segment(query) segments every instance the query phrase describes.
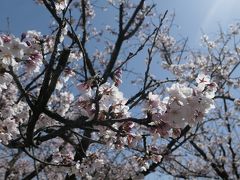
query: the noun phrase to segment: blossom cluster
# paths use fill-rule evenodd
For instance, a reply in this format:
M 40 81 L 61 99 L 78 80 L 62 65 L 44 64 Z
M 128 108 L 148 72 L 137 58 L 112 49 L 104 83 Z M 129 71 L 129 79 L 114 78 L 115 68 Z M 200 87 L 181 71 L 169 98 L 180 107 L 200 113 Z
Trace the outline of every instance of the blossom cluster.
M 78 107 L 80 110 L 82 115 L 87 117 L 92 118 L 94 117 L 96 112 L 99 114 L 98 117 L 99 120 L 103 120 L 109 118 L 121 118 L 130 117 L 129 108 L 126 104 L 127 100 L 124 98 L 123 94 L 114 84 L 112 85 L 108 82 L 101 85 L 97 88 L 91 88 L 91 82 L 86 82 L 88 83 L 81 83 L 77 85 L 77 86 L 80 91 L 81 95 L 78 100 Z
M 21 40 L 11 35 L 6 35 L 4 34 L 0 36 L 0 67 L 6 69 L 10 66 L 14 67 L 17 70 L 19 66 L 18 63 L 24 64 L 27 72 L 31 72 L 35 73 L 40 71 L 40 67 L 42 64 L 42 56 L 40 42 L 40 33 L 33 31 L 27 31 L 29 32 L 23 34 Z
M 29 114 L 28 113 L 29 108 L 27 104 L 26 103 L 21 101 L 18 103 L 16 103 L 17 99 L 17 90 L 16 86 L 12 83 L 11 78 L 9 74 L 6 73 L 2 76 L 0 76 L 0 80 L 1 79 L 5 78 L 5 81 L 3 83 L 5 87 L 1 88 L 0 99 L 1 99 L 0 104 L 0 118 L 1 122 L 0 127 L 0 141 L 1 143 L 6 145 L 11 140 L 15 138 L 20 134 L 19 125 L 23 123 L 26 119 L 28 119 Z M 11 81 L 7 84 L 6 82 L 6 78 L 10 78 L 7 80 Z
M 156 126 L 159 131 L 156 131 L 161 135 L 166 135 L 170 129 L 181 129 L 188 125 L 193 126 L 197 123 L 202 121 L 205 114 L 209 112 L 210 109 L 214 108 L 214 103 L 213 98 L 215 93 L 217 89 L 217 84 L 210 82 L 210 77 L 200 74 L 196 80 L 198 84 L 197 87 L 192 88 L 188 87 L 184 84 L 180 84 L 178 83 L 174 84 L 169 88 L 167 90 L 169 97 L 164 98 L 161 102 L 159 95 L 153 94 L 154 93 L 149 93 L 147 102 L 145 104 L 145 108 L 143 109 L 145 113 L 150 113 L 152 117 L 152 122 L 148 125 Z

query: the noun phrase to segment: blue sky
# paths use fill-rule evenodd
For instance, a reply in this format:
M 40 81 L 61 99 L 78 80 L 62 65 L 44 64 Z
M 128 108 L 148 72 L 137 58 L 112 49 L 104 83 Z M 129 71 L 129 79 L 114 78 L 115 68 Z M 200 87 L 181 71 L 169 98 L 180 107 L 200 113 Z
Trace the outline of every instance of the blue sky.
M 198 45 L 201 34 L 201 29 L 205 32 L 213 35 L 218 29 L 218 24 L 225 28 L 230 24 L 239 20 L 240 20 L 240 11 L 239 13 L 240 1 L 238 0 L 154 0 L 157 2 L 159 11 L 163 12 L 168 9 L 171 12 L 175 12 L 176 16 L 174 21 L 175 27 L 173 30 L 174 34 L 185 37 L 189 37 L 189 43 L 195 47 L 199 46 Z M 23 32 L 30 29 L 35 29 L 44 33 L 47 33 L 49 24 L 50 24 L 49 15 L 46 10 L 42 7 L 37 5 L 33 0 L 1 0 L 0 13 L 0 31 L 7 31 L 7 17 L 9 18 L 10 24 L 10 32 L 18 36 Z
M 178 35 L 189 38 L 189 42 L 195 47 L 199 46 L 199 41 L 201 34 L 202 36 L 202 31 L 209 34 L 213 36 L 218 30 L 220 24 L 224 29 L 228 27 L 228 25 L 240 20 L 240 11 L 239 13 L 240 1 L 238 0 L 159 0 L 159 9 L 164 10 L 168 9 L 171 12 L 175 12 L 176 16 L 175 17 L 175 23 L 176 27 L 174 31 Z

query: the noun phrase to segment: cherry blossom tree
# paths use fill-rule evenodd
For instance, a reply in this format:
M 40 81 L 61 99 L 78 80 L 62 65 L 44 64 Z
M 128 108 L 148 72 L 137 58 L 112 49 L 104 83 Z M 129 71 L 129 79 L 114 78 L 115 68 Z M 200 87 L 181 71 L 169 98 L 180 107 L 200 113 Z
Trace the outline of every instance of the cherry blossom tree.
M 0 161 L 0 171 L 2 179 L 132 179 L 141 179 L 152 173 L 187 179 L 196 177 L 215 179 L 239 179 L 240 174 L 239 133 L 239 119 L 240 101 L 238 93 L 240 82 L 238 72 L 240 61 L 240 49 L 239 42 L 240 24 L 231 25 L 227 33 L 220 30 L 216 40 L 210 40 L 206 34 L 202 36 L 203 51 L 195 51 L 189 48 L 185 39 L 178 41 L 170 35 L 173 18 L 168 12 L 158 12 L 154 3 L 146 1 L 112 0 L 101 2 L 86 0 L 38 0 L 37 4 L 42 8 L 46 8 L 53 19 L 51 34 L 44 35 L 36 30 L 23 31 L 21 38 L 7 33 L 0 34 L 0 120 L 0 145 L 2 157 Z M 111 26 L 95 26 L 96 10 L 110 11 L 116 14 L 113 18 Z M 160 72 L 161 76 L 155 75 L 151 68 L 155 65 L 159 65 L 159 71 L 168 71 L 169 78 Z M 145 68 L 139 73 L 131 68 L 141 62 Z

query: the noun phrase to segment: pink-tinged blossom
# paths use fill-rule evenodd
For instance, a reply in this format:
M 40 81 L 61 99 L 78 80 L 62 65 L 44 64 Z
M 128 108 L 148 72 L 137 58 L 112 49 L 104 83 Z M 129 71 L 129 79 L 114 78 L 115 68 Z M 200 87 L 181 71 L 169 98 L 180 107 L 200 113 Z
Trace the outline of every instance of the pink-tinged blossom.
M 12 39 L 12 37 L 8 35 L 2 35 L 1 37 L 2 41 L 6 44 L 10 43 Z
M 151 127 L 151 131 L 153 134 L 153 141 L 155 141 L 160 137 L 158 136 L 165 137 L 169 137 L 169 133 L 172 127 L 167 123 L 165 123 L 165 122 L 160 119 L 162 119 L 162 115 L 158 113 L 157 114 L 153 114 L 152 119 L 153 122 L 152 122 L 148 124 L 154 127 Z
M 150 93 L 149 94 L 147 102 L 147 106 L 149 107 L 148 112 L 152 113 L 152 122 L 149 123 L 150 126 L 155 127 L 158 132 L 161 136 L 168 135 L 169 128 L 173 128 L 173 130 L 184 128 L 187 124 L 188 125 L 192 126 L 199 122 L 203 120 L 204 115 L 211 109 L 214 108 L 214 103 L 212 99 L 214 96 L 216 89 L 216 83 L 211 83 L 209 78 L 203 75 L 201 75 L 197 78 L 197 82 L 204 85 L 204 89 L 198 87 L 196 88 L 187 87 L 186 85 L 177 83 L 173 84 L 170 88 L 166 88 L 170 98 L 166 98 L 164 101 L 160 101 L 159 97 Z M 165 107 L 164 111 L 159 111 L 158 108 L 161 107 Z M 161 127 L 160 129 L 157 127 Z M 179 133 L 175 133 L 176 135 Z
M 24 121 L 28 119 L 28 107 L 26 103 L 24 102 L 15 103 L 17 99 L 17 96 L 18 92 L 16 86 L 12 82 L 12 78 L 9 74 L 5 73 L 2 75 L 0 75 L 0 81 L 2 80 L 3 81 L 0 86 L 1 95 L 0 116 L 1 121 L 0 128 L 0 139 L 3 143 L 4 144 L 8 144 L 8 141 L 12 139 L 12 138 L 16 138 L 19 134 L 19 130 L 18 126 Z M 4 85 L 5 87 L 2 86 Z
M 240 23 L 238 22 L 234 24 L 231 24 L 229 27 L 229 33 L 234 35 L 238 35 L 240 31 Z
M 142 171 L 147 171 L 150 165 L 149 163 L 145 162 L 141 168 L 139 169 Z
M 59 100 L 60 106 L 57 110 L 57 111 L 60 115 L 65 116 L 70 107 L 70 106 L 74 99 L 74 95 L 72 93 L 66 92 L 62 92 L 61 91 Z
M 238 110 L 239 112 L 240 108 L 240 99 L 236 99 L 234 100 L 235 110 Z
M 31 47 L 34 46 L 34 45 L 39 43 L 42 36 L 41 33 L 34 30 L 30 30 L 25 33 L 24 34 L 22 37 L 22 41 L 26 42 L 28 45 L 29 46 Z
M 4 124 L 6 127 L 8 132 L 12 132 L 10 133 L 14 136 L 18 134 L 19 134 L 18 126 L 14 119 L 8 118 L 4 120 Z
M 12 139 L 12 135 L 9 133 L 2 133 L 0 130 L 0 142 L 3 144 L 7 145 L 10 139 L 11 140 Z
M 77 103 L 78 111 L 77 113 L 81 114 L 82 116 L 89 117 L 89 118 L 93 116 L 94 115 L 95 107 L 93 103 L 91 101 L 91 96 L 88 95 L 90 94 L 86 94 L 81 96 L 80 96 Z
M 109 83 L 105 83 L 99 87 L 99 92 L 102 97 L 101 96 L 100 105 L 100 110 L 103 111 L 108 112 L 110 108 L 115 114 L 118 118 L 123 117 L 127 117 L 129 116 L 129 112 L 128 111 L 129 107 L 125 105 L 126 101 L 127 100 L 123 97 L 123 93 L 114 85 L 110 85 Z
M 27 56 L 27 60 L 25 62 L 26 71 L 29 73 L 36 73 L 40 71 L 40 68 L 42 64 L 42 54 L 36 50 L 34 50 L 34 51 L 27 55 L 25 56 Z
M 68 4 L 68 1 L 70 0 L 57 0 L 55 3 L 55 7 L 58 12 L 60 12 L 66 8 Z
M 186 86 L 182 84 L 176 83 L 174 84 L 169 88 L 167 88 L 167 91 L 170 96 L 176 98 L 179 103 L 183 103 L 183 101 L 185 101 L 187 97 L 188 97 L 192 96 L 193 92 L 193 89 Z
M 114 74 L 113 80 L 115 84 L 116 88 L 117 87 L 122 83 L 122 70 L 120 69 L 118 69 Z
M 7 73 L 3 73 L 5 74 L 0 74 L 0 92 L 2 92 L 2 89 L 7 89 L 7 87 L 12 81 L 12 76 Z
M 39 42 L 40 36 L 37 32 L 33 31 L 27 31 L 29 32 L 23 34 L 22 36 L 22 40 L 20 42 L 20 39 L 13 36 L 9 36 L 3 35 L 0 38 L 1 39 L 0 44 L 0 65 L 6 68 L 10 65 L 16 68 L 20 67 L 16 65 L 24 59 L 26 70 L 28 73 L 33 72 L 39 72 L 42 58 L 42 54 L 37 49 L 41 50 L 40 49 Z
M 85 83 L 81 83 L 77 84 L 77 88 L 80 92 L 80 93 L 84 94 L 89 92 L 91 89 L 91 83 L 89 82 L 83 82 Z
M 75 77 L 75 72 L 70 68 L 66 67 L 68 68 L 65 68 L 63 77 L 62 78 L 65 83 L 69 80 L 69 78 L 73 77 L 74 75 Z
M 20 38 L 13 38 L 10 44 L 9 49 L 10 49 L 12 54 L 15 58 L 22 59 L 27 48 L 27 44 L 24 42 L 22 42 L 18 39 Z
M 8 48 L 10 47 L 4 46 L 2 47 L 0 47 L 0 64 L 1 66 L 6 68 L 10 65 L 14 67 L 15 66 L 17 65 L 17 61 L 16 63 L 15 58 L 11 51 L 12 50 Z
M 45 53 L 50 52 L 52 52 L 54 48 L 55 37 L 51 35 L 52 36 L 48 35 L 50 36 L 46 36 L 44 39 L 44 45 L 43 43 L 44 47 L 43 48 Z
M 82 59 L 83 56 L 81 52 L 79 51 L 72 51 L 69 56 L 69 62 L 77 60 L 75 61 L 77 61 L 81 59 Z
M 56 90 L 60 91 L 63 87 L 63 84 L 59 79 L 56 84 Z
M 159 95 L 155 94 L 154 94 L 151 92 L 150 91 L 147 98 L 147 102 L 146 100 L 143 108 L 143 112 L 147 113 L 150 112 L 153 114 L 158 113 L 162 113 L 166 111 L 166 106 L 161 100 Z
M 202 91 L 204 90 L 206 86 L 210 84 L 210 77 L 203 74 L 199 74 L 197 78 L 196 77 L 196 81 L 198 85 L 199 90 Z
M 191 115 L 190 112 L 191 114 L 191 109 L 190 109 L 184 105 L 178 104 L 180 103 L 176 100 L 174 100 L 168 104 L 168 108 L 166 112 L 161 117 L 160 115 L 160 120 L 170 125 L 171 127 L 176 128 L 184 128 L 187 124 L 187 118 L 191 118 L 191 116 L 190 117 L 187 115 Z
M 170 93 L 171 97 L 168 105 L 168 109 L 166 113 L 163 116 L 163 121 L 170 124 L 171 125 L 175 128 L 182 128 L 188 124 L 191 125 L 195 124 L 203 119 L 203 114 L 204 114 L 214 107 L 214 104 L 212 99 L 208 97 L 203 93 L 202 92 L 198 92 L 198 94 L 192 93 L 195 91 L 194 90 L 190 88 L 183 85 L 174 85 L 169 89 L 171 89 Z
M 218 89 L 218 85 L 214 82 L 213 82 L 207 85 L 207 87 L 206 92 L 204 92 L 206 96 L 206 97 L 210 98 L 214 98 L 215 94 Z
M 38 64 L 36 61 L 29 59 L 30 60 L 26 60 L 25 66 L 26 64 L 25 68 L 26 66 L 26 72 L 29 73 L 38 73 L 40 70 L 39 62 Z
M 125 105 L 127 100 L 123 97 L 123 93 L 119 91 L 119 89 L 115 86 L 108 83 L 106 83 L 100 86 L 98 91 L 100 98 L 98 106 L 99 106 L 99 119 L 105 119 L 105 117 L 106 113 L 110 113 L 112 114 L 114 118 L 120 118 L 127 117 L 130 115 L 129 111 L 129 107 Z M 78 101 L 78 106 L 80 110 L 82 114 L 83 112 L 84 116 L 90 117 L 94 114 L 96 106 L 94 102 L 96 90 L 95 88 L 91 89 L 89 82 L 85 82 L 87 83 L 81 83 L 76 86 L 80 90 L 81 94 Z

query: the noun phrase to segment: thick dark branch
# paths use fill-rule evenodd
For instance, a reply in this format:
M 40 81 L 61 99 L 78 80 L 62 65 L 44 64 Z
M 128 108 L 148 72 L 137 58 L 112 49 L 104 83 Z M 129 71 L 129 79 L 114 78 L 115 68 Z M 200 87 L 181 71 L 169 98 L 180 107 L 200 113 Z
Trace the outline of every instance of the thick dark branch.
M 57 69 L 53 71 L 49 86 L 48 85 L 47 93 L 45 95 L 43 101 L 42 99 L 42 104 L 45 105 L 46 105 L 53 92 L 54 91 L 58 80 L 61 74 L 64 70 L 67 64 L 68 59 L 70 54 L 70 49 L 64 48 L 59 58 L 58 63 L 56 68 Z
M 40 93 L 38 97 L 37 104 L 46 106 L 43 103 L 42 105 L 42 101 L 45 100 L 45 94 L 47 93 L 48 85 L 49 87 L 49 82 L 50 82 L 53 69 L 54 63 L 55 63 L 58 49 L 58 46 L 60 42 L 60 37 L 62 32 L 62 28 L 64 28 L 63 23 L 62 21 L 62 23 L 59 27 L 56 37 L 54 46 L 53 51 L 51 55 L 49 63 L 47 67 L 43 82 L 42 86 L 40 90 Z
M 44 132 L 49 134 L 42 136 L 38 136 L 36 139 L 37 143 L 36 144 L 38 145 L 42 143 L 43 142 L 47 141 L 51 139 L 53 139 L 57 137 L 59 137 L 64 134 L 66 133 L 66 131 L 70 128 L 66 126 L 63 126 L 58 129 L 57 130 L 53 129 L 46 129 Z
M 148 9 L 148 10 L 139 21 L 131 31 L 127 33 L 129 34 L 125 35 L 125 38 L 126 40 L 130 38 L 135 34 L 136 34 L 136 33 L 139 29 L 143 23 L 145 19 L 145 18 L 152 10 L 155 6 L 154 4 L 152 7 Z M 165 19 L 165 16 L 164 17 Z
M 133 24 L 136 17 L 139 12 L 143 7 L 144 1 L 146 0 L 141 0 L 134 12 L 124 29 L 120 32 L 122 33 L 119 32 L 118 37 L 116 42 L 112 53 L 110 59 L 109 63 L 108 63 L 104 73 L 103 75 L 103 79 L 102 83 L 105 83 L 110 75 L 116 62 L 118 56 L 122 45 L 124 41 L 124 37 L 126 33 L 132 24 Z
M 136 17 L 139 12 L 143 7 L 145 0 L 141 0 L 140 2 L 133 13 L 130 19 L 123 30 L 123 34 L 125 34 L 129 29 L 134 22 Z
M 80 128 L 82 129 L 90 127 L 91 124 L 92 126 L 92 120 L 91 122 L 87 122 L 88 118 L 89 117 L 81 116 L 77 118 L 79 119 L 73 120 L 67 119 L 63 117 L 55 112 L 53 112 L 49 110 L 46 107 L 43 111 L 43 113 L 50 117 L 51 118 L 71 128 Z
M 124 40 L 124 38 L 123 34 L 120 34 L 118 37 L 118 38 L 116 42 L 112 53 L 111 54 L 110 60 L 107 66 L 103 75 L 103 82 L 101 83 L 105 83 L 110 75 L 112 70 L 114 66 L 120 51 L 122 45 Z
M 60 75 L 64 69 L 67 63 L 70 52 L 70 50 L 68 49 L 64 49 L 61 54 L 59 58 L 58 64 L 55 71 L 54 72 L 50 72 L 54 70 L 48 70 L 49 74 L 48 74 L 45 76 L 46 79 L 45 83 L 48 82 L 47 84 L 42 85 L 42 86 L 39 97 L 35 105 L 35 107 L 32 116 L 30 117 L 28 125 L 26 134 L 28 143 L 31 144 L 33 144 L 32 140 L 33 138 L 33 134 L 36 123 L 41 113 L 43 112 L 44 108 L 49 100 L 52 94 L 55 89 L 57 82 L 58 79 Z M 47 89 L 43 89 L 44 86 Z M 52 78 L 50 75 L 52 74 Z M 46 76 L 50 76 L 49 77 L 46 77 Z
M 89 130 L 85 130 L 81 141 L 79 144 L 77 149 L 79 150 L 77 151 L 76 152 L 74 159 L 76 161 L 80 160 L 81 162 L 83 158 L 86 157 L 86 152 L 88 148 L 91 143 L 91 131 Z
M 82 20 L 82 29 L 83 27 L 82 41 L 81 41 L 83 48 L 85 45 L 87 35 L 86 28 L 86 7 L 85 0 L 81 0 L 82 12 L 82 16 L 81 14 Z
M 123 22 L 124 12 L 124 8 L 123 3 L 121 3 L 119 9 L 119 33 L 122 34 L 123 26 Z

